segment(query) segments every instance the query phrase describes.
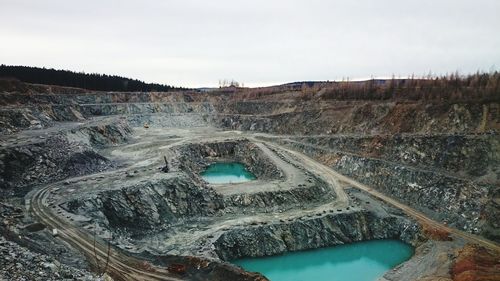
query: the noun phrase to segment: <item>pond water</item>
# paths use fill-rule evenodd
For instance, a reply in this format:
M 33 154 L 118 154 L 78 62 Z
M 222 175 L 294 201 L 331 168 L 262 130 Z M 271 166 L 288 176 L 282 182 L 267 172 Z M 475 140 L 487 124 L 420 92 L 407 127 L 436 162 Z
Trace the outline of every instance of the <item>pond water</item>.
M 243 164 L 235 162 L 224 163 L 215 163 L 208 166 L 206 170 L 201 173 L 202 178 L 206 181 L 213 184 L 230 183 L 238 183 L 250 181 L 256 179 L 256 178 L 252 173 L 247 170 Z
M 284 255 L 267 257 L 236 260 L 232 262 L 242 267 L 247 271 L 260 272 L 272 281 L 374 281 L 384 275 L 384 273 L 410 258 L 414 253 L 413 247 L 398 240 L 373 240 L 332 247 L 303 251 L 288 253 Z

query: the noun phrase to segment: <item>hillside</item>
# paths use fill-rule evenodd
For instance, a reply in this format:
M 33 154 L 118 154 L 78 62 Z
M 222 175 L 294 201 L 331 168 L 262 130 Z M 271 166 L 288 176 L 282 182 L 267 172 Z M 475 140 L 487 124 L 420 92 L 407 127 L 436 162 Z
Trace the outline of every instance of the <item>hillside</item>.
M 104 261 L 110 240 L 110 268 L 106 271 L 116 280 L 135 280 L 139 276 L 149 276 L 149 280 L 170 280 L 173 276 L 185 280 L 268 280 L 260 274 L 246 272 L 233 264 L 234 259 L 266 256 L 381 239 L 396 239 L 414 248 L 413 256 L 385 274 L 382 280 L 463 280 L 478 281 L 497 276 L 500 230 L 500 104 L 499 73 L 481 73 L 463 77 L 454 75 L 436 78 L 375 80 L 352 82 L 301 82 L 262 88 L 227 87 L 205 92 L 194 90 L 159 92 L 141 92 L 90 91 L 78 88 L 32 84 L 11 80 L 0 81 L 0 212 L 5 219 L 0 224 L 0 231 L 29 247 L 52 257 L 55 246 L 67 250 L 67 244 L 75 246 L 65 252 L 64 260 L 76 268 L 86 268 L 85 262 L 99 274 L 98 260 Z M 211 165 L 236 161 L 256 177 L 248 182 L 213 184 L 205 180 L 202 173 Z M 481 276 L 468 266 L 479 259 Z M 50 229 L 59 229 L 61 237 L 53 237 Z M 9 251 L 22 251 L 9 244 Z
M 140 91 L 144 92 L 159 91 L 168 91 L 181 89 L 172 86 L 154 83 L 148 83 L 135 79 L 126 78 L 121 76 L 79 72 L 34 67 L 20 66 L 10 66 L 1 64 L 0 67 L 0 78 L 4 78 L 17 79 L 24 82 L 38 84 L 55 85 L 102 91 Z

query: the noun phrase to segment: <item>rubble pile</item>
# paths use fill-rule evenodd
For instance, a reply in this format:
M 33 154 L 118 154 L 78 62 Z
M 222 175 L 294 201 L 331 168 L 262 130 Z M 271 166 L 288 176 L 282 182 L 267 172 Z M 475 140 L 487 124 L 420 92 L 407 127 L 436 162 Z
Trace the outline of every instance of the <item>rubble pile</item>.
M 13 242 L 7 240 L 2 236 L 0 236 L 0 280 L 14 280 L 19 281 L 36 280 L 36 281 L 61 280 L 101 281 L 103 279 L 96 276 L 85 270 L 78 269 L 62 264 L 53 257 L 33 252 Z

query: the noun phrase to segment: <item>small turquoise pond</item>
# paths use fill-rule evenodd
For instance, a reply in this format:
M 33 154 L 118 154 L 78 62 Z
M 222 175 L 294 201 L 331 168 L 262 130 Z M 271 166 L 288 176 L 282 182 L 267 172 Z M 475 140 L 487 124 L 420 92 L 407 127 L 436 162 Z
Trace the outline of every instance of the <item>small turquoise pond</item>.
M 227 163 L 216 163 L 209 165 L 205 171 L 201 173 L 202 178 L 206 181 L 213 184 L 230 183 L 238 183 L 250 181 L 256 179 L 256 178 L 253 174 L 246 170 L 245 166 L 243 164 L 235 162 L 231 162 Z
M 384 273 L 410 258 L 413 254 L 413 247 L 398 240 L 374 240 L 326 248 L 289 253 L 284 255 L 268 257 L 243 259 L 234 261 L 233 262 L 248 271 L 255 272 L 260 272 L 272 281 L 374 281 L 384 275 Z

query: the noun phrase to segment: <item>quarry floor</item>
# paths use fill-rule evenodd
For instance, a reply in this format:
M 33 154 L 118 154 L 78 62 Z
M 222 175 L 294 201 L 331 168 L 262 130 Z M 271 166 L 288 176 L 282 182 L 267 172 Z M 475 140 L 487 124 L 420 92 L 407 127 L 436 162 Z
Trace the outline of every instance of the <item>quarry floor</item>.
M 212 127 L 168 128 L 152 128 L 135 127 L 132 139 L 127 143 L 102 149 L 99 153 L 116 163 L 115 168 L 98 173 L 64 180 L 37 188 L 26 196 L 26 207 L 35 219 L 44 223 L 48 229 L 57 229 L 59 238 L 88 257 L 106 260 L 109 252 L 109 266 L 116 276 L 126 279 L 153 280 L 181 280 L 184 279 L 159 266 L 141 266 L 141 252 L 146 250 L 150 253 L 161 255 L 184 255 L 214 258 L 210 253 L 205 253 L 206 245 L 200 245 L 199 240 L 203 237 L 210 237 L 214 242 L 223 231 L 251 225 L 290 221 L 311 217 L 319 217 L 331 213 L 344 213 L 367 210 L 379 213 L 401 212 L 422 224 L 451 233 L 454 241 L 429 241 L 417 250 L 413 258 L 387 274 L 384 280 L 414 280 L 425 273 L 444 276 L 450 261 L 445 257 L 467 242 L 473 242 L 492 249 L 499 250 L 497 245 L 477 236 L 453 229 L 431 219 L 419 212 L 365 185 L 359 183 L 334 171 L 330 168 L 303 154 L 268 140 L 287 137 L 266 134 L 235 131 L 225 131 Z M 108 248 L 106 240 L 111 234 L 102 229 L 97 229 L 89 219 L 70 213 L 58 205 L 69 198 L 75 198 L 84 193 L 116 188 L 125 183 L 146 181 L 167 176 L 159 170 L 164 166 L 163 155 L 170 161 L 176 161 L 172 148 L 185 144 L 222 141 L 232 139 L 246 139 L 255 144 L 284 174 L 285 180 L 281 182 L 263 181 L 258 180 L 240 184 L 230 184 L 210 185 L 216 192 L 225 196 L 229 195 L 276 190 L 283 190 L 303 182 L 307 184 L 308 173 L 311 173 L 325 181 L 337 196 L 330 201 L 322 204 L 304 203 L 300 208 L 261 213 L 229 214 L 202 220 L 185 221 L 167 235 L 158 234 L 135 240 L 114 238 L 113 247 Z M 61 130 L 70 130 L 84 123 L 66 123 L 43 130 L 25 131 L 3 142 L 4 146 L 35 142 Z M 95 232 L 99 238 L 95 239 Z

